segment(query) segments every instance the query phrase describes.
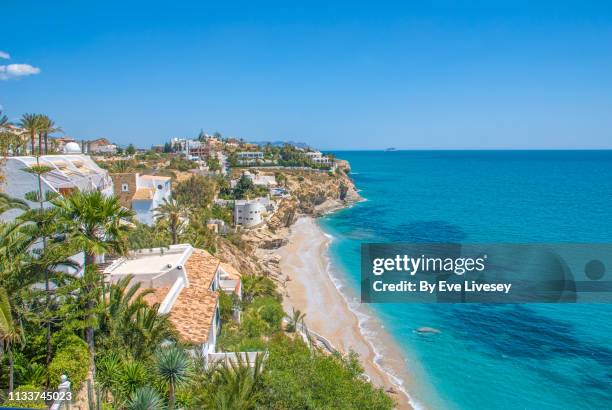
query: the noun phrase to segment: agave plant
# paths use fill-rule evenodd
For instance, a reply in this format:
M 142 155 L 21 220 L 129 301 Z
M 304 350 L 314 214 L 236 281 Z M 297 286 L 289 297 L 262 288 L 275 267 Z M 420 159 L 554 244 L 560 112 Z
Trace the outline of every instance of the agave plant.
M 138 389 L 132 394 L 128 403 L 127 408 L 129 410 L 163 410 L 166 408 L 164 404 L 163 400 L 159 394 L 156 390 L 149 386 L 145 386 Z

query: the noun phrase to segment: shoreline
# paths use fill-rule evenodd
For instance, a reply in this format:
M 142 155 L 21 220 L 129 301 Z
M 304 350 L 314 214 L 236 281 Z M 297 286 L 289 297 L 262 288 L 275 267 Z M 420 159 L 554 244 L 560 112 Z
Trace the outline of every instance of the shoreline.
M 294 308 L 306 314 L 305 321 L 308 327 L 328 339 L 336 349 L 346 353 L 352 350 L 358 353 L 365 373 L 375 385 L 387 391 L 396 402 L 396 408 L 405 409 L 413 409 L 416 405 L 405 390 L 403 381 L 409 380 L 401 352 L 395 342 L 379 323 L 371 324 L 377 320 L 371 312 L 364 312 L 357 306 L 351 308 L 350 297 L 342 292 L 339 288 L 343 287 L 331 273 L 328 249 L 331 239 L 320 227 L 312 216 L 302 216 L 289 228 L 287 244 L 269 252 L 280 257 L 279 268 L 287 279 L 284 283 L 284 308 L 288 313 Z M 385 355 L 375 348 L 373 341 L 365 333 L 375 333 L 377 344 L 384 347 Z M 325 213 L 332 211 L 334 207 L 326 207 Z M 364 329 L 367 325 L 373 329 Z M 396 360 L 389 360 L 395 356 Z

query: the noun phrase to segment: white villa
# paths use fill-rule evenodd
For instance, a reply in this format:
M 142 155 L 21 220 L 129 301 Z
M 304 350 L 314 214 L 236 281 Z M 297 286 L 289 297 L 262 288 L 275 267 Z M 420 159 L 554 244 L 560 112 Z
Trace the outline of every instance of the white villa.
M 2 189 L 9 196 L 23 200 L 27 192 L 38 191 L 38 178 L 36 174 L 26 171 L 38 165 L 51 169 L 41 176 L 43 196 L 47 192 L 52 192 L 67 195 L 74 191 L 90 191 L 97 190 L 108 196 L 113 195 L 113 183 L 107 171 L 101 168 L 88 156 L 81 154 L 77 143 L 67 143 L 68 152 L 71 148 L 75 153 L 60 155 L 44 155 L 37 158 L 32 156 L 24 156 L 8 157 L 2 167 L 2 172 L 6 178 Z M 12 220 L 21 211 L 11 210 L 1 215 L 3 220 Z M 29 205 L 35 206 L 34 202 Z
M 252 181 L 254 185 L 259 186 L 263 186 L 269 188 L 276 187 L 277 183 L 274 175 L 261 175 L 257 173 L 252 173 L 248 171 L 245 171 L 241 174 Z M 236 180 L 232 180 L 229 185 L 233 188 L 235 187 L 238 181 Z
M 109 141 L 105 138 L 100 138 L 86 143 L 87 152 L 94 154 L 115 154 L 117 151 L 117 146 Z
M 261 197 L 253 199 L 232 200 L 220 199 L 215 199 L 213 203 L 223 206 L 233 205 L 234 225 L 248 228 L 260 225 L 265 221 L 265 217 L 269 214 L 272 214 L 276 209 L 276 203 L 268 197 Z
M 247 228 L 257 226 L 264 222 L 266 214 L 275 210 L 274 202 L 265 196 L 250 200 L 234 200 L 234 222 L 236 226 L 241 226 Z
M 238 159 L 241 164 L 250 164 L 255 163 L 259 161 L 263 161 L 264 159 L 264 153 L 259 151 L 241 151 L 243 152 L 238 152 L 237 155 Z
M 114 184 L 114 192 L 123 206 L 133 210 L 136 215 L 136 219 L 140 222 L 151 226 L 155 223 L 154 214 L 155 209 L 171 197 L 171 177 L 148 175 L 141 175 L 137 173 L 118 173 L 116 174 L 111 174 Z
M 315 151 L 313 152 L 306 152 L 305 154 L 309 159 L 311 161 L 316 164 L 318 164 L 327 165 L 331 163 L 329 157 L 325 156 L 320 152 L 319 151 Z
M 219 301 L 219 292 L 234 293 L 240 299 L 242 295 L 240 274 L 231 266 L 223 263 L 204 250 L 194 249 L 190 244 L 180 244 L 164 248 L 144 249 L 134 252 L 127 257 L 117 259 L 104 270 L 106 281 L 114 283 L 128 275 L 133 275 L 132 283 L 137 282 L 141 284 L 141 289 L 153 289 L 153 293 L 144 297 L 149 304 L 159 303 L 158 312 L 168 315 L 182 341 L 194 346 L 210 360 L 216 351 L 216 343 L 221 324 Z M 235 316 L 239 321 L 239 313 L 235 312 Z

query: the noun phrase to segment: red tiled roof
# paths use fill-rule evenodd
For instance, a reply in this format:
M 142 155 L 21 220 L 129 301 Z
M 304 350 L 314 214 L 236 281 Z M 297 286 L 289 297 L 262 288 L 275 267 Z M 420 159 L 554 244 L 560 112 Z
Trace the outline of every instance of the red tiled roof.
M 171 309 L 170 318 L 179 335 L 184 341 L 194 344 L 202 344 L 206 342 L 215 316 L 219 295 L 218 291 L 211 291 L 210 287 L 219 265 L 219 260 L 203 250 L 195 249 L 185 265 L 185 267 L 189 283 L 188 287 L 183 288 Z

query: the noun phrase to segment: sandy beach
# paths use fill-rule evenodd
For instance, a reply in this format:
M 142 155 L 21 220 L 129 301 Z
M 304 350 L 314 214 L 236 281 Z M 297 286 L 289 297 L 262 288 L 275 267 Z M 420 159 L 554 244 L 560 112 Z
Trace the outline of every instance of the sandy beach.
M 329 243 L 329 239 L 320 228 L 312 217 L 301 217 L 291 228 L 288 244 L 275 251 L 281 258 L 280 265 L 281 270 L 289 279 L 286 283 L 284 302 L 286 311 L 290 312 L 293 307 L 306 313 L 305 322 L 309 328 L 328 339 L 336 349 L 346 353 L 352 350 L 359 354 L 366 373 L 375 385 L 392 392 L 391 396 L 396 400 L 398 409 L 412 409 L 408 396 L 402 392 L 402 387 L 386 370 L 391 370 L 393 375 L 402 380 L 408 380 L 408 375 L 400 352 L 393 341 L 381 327 L 371 330 L 375 332 L 377 346 L 384 346 L 384 358 L 377 354 L 370 342 L 362 332 L 357 315 L 350 309 L 347 301 L 334 284 L 328 270 L 327 250 Z

